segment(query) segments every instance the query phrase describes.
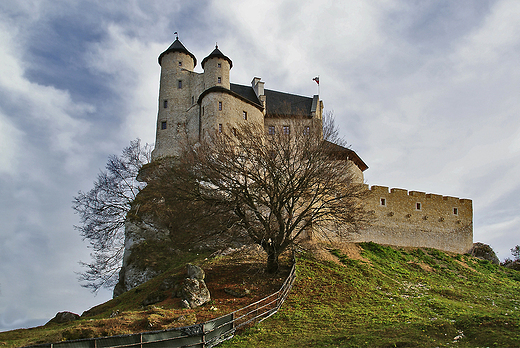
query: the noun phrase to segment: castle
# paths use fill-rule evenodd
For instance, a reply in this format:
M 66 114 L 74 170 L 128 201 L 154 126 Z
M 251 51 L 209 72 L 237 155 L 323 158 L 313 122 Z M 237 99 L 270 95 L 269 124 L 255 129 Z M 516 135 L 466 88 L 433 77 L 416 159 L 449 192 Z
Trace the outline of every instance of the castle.
M 179 154 L 184 140 L 194 145 L 208 132 L 234 132 L 237 125 L 246 122 L 254 122 L 263 126 L 268 133 L 281 132 L 289 134 L 296 124 L 305 129 L 314 129 L 316 125 L 321 126 L 323 109 L 323 104 L 318 95 L 307 97 L 265 89 L 263 81 L 257 77 L 252 78 L 251 86 L 230 83 L 230 72 L 233 62 L 216 47 L 201 63 L 204 73 L 193 72 L 198 60 L 177 38 L 158 58 L 161 70 L 155 149 L 152 153 L 152 160 Z M 367 187 L 369 193 L 365 203 L 368 210 L 373 212 L 375 219 L 370 226 L 350 236 L 348 241 L 353 242 L 371 241 L 382 244 L 415 247 L 429 247 L 462 254 L 468 251 L 473 245 L 472 200 L 462 199 L 380 186 Z M 340 148 L 354 164 L 353 168 L 357 183 L 364 183 L 363 172 L 369 168 L 353 150 Z

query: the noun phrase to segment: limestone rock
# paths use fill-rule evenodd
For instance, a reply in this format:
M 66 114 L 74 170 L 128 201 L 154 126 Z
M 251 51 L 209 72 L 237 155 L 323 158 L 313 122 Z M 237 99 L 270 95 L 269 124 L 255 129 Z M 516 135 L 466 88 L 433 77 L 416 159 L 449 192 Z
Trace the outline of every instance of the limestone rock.
M 53 319 L 52 319 L 46 324 L 54 323 L 58 324 L 62 323 L 66 323 L 72 321 L 78 320 L 80 317 L 79 315 L 71 312 L 65 311 L 63 312 L 58 312 Z
M 506 264 L 505 263 L 505 267 L 515 270 L 520 271 L 520 260 L 514 260 L 516 261 L 512 261 Z
M 204 281 L 198 279 L 186 278 L 183 283 L 181 291 L 182 291 L 182 303 L 185 308 L 195 308 L 200 306 L 207 302 L 211 299 L 209 291 Z
M 473 246 L 469 252 L 470 255 L 478 258 L 490 261 L 492 264 L 496 264 L 497 265 L 501 263 L 493 250 L 489 245 L 478 242 L 473 244 Z
M 198 266 L 189 263 L 186 265 L 187 269 L 188 277 L 192 279 L 204 280 L 205 278 L 205 273 L 203 269 Z

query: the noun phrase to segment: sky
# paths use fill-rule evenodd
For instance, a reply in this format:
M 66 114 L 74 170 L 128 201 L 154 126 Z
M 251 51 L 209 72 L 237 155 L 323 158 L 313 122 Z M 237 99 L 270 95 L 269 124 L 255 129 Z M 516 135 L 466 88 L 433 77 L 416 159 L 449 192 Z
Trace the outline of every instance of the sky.
M 257 1 L 231 0 L 206 1 L 102 0 L 21 0 L 0 2 L 0 331 L 42 325 L 60 311 L 82 312 L 111 298 L 111 291 L 103 290 L 96 295 L 79 285 L 77 273 L 83 270 L 78 261 L 90 261 L 90 251 L 73 226 L 80 221 L 71 208 L 72 199 L 80 190 L 88 192 L 110 154 L 117 154 L 134 139 L 154 143 L 160 70 L 157 58 L 175 39 L 174 31 L 199 62 L 217 46 L 232 60 L 231 82 L 248 86 L 255 75 L 262 78 L 267 89 L 309 96 L 318 93 L 313 77 L 320 76 L 320 95 L 326 110 L 333 113 L 344 139 L 370 167 L 365 173 L 365 183 L 472 199 L 474 214 L 474 240 L 489 244 L 502 260 L 510 256 L 510 249 L 520 243 L 520 2 L 516 0 L 408 0 L 338 1 L 271 0 Z M 203 72 L 199 63 L 194 71 Z

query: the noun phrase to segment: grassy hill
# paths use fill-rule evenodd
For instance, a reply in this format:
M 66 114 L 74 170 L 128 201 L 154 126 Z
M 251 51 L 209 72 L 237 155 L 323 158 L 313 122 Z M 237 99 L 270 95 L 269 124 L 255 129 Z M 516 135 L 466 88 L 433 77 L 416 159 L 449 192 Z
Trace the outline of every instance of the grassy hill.
M 271 319 L 260 324 L 231 341 L 225 343 L 222 347 L 450 347 L 520 347 L 520 272 L 509 270 L 486 261 L 463 255 L 449 256 L 442 252 L 431 249 L 400 250 L 371 243 L 363 243 L 359 259 L 348 258 L 339 250 L 332 251 L 341 264 L 320 261 L 308 256 L 300 258 L 297 270 L 297 280 L 291 294 L 280 312 Z
M 222 344 L 222 347 L 487 347 L 520 347 L 520 273 L 465 255 L 450 255 L 431 249 L 398 249 L 370 243 L 364 243 L 339 250 L 312 252 L 300 252 L 297 262 L 297 278 L 289 297 L 278 314 Z M 52 324 L 37 328 L 0 333 L 0 347 L 15 347 L 43 342 L 162 329 L 192 324 L 227 313 L 277 289 L 284 278 L 287 267 L 274 280 L 262 272 L 262 265 L 256 256 L 238 254 L 206 260 L 208 255 L 187 254 L 165 273 L 145 284 L 85 313 L 80 320 L 66 324 Z M 179 300 L 171 296 L 172 286 L 182 280 L 185 262 L 197 262 L 207 271 L 207 282 L 213 298 L 212 302 L 196 310 L 180 309 Z M 143 300 L 158 295 L 163 300 L 152 306 L 143 306 Z M 248 291 L 248 295 L 241 298 L 232 297 L 225 290 L 230 288 L 236 291 Z

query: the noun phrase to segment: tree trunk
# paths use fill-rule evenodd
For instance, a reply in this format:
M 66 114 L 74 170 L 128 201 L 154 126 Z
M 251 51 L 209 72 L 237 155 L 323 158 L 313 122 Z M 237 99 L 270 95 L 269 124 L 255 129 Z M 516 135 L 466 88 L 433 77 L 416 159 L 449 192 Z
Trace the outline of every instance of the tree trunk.
M 266 269 L 267 273 L 272 274 L 277 272 L 279 268 L 279 259 L 278 261 L 279 254 L 276 252 L 272 250 L 271 249 L 268 253 Z

